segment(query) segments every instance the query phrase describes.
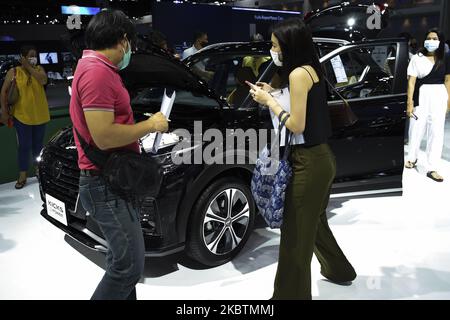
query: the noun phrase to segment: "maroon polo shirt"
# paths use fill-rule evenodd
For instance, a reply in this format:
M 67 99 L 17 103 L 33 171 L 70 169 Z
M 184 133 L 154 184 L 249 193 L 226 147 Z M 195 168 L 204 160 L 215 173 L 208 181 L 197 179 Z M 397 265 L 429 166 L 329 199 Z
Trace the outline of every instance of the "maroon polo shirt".
M 78 131 L 85 141 L 91 145 L 95 145 L 87 127 L 84 112 L 97 111 L 114 112 L 114 123 L 121 124 L 135 124 L 130 102 L 130 98 L 128 92 L 123 84 L 117 68 L 108 58 L 100 53 L 90 50 L 83 50 L 83 56 L 78 63 L 72 84 L 72 94 L 70 104 L 70 114 L 73 125 Z M 78 153 L 78 164 L 80 169 L 90 170 L 98 168 L 88 160 L 79 143 L 77 135 L 74 130 L 74 135 Z M 123 147 L 139 153 L 139 144 L 137 142 Z

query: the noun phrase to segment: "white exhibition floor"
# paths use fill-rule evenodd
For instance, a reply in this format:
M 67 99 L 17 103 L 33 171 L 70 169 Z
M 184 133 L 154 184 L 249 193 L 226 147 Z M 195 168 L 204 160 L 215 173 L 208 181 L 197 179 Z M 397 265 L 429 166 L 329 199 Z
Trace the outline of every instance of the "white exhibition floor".
M 314 257 L 312 265 L 312 287 L 313 299 L 450 299 L 450 162 L 443 161 L 441 174 L 448 179 L 442 184 L 435 183 L 416 170 L 406 170 L 404 176 L 404 197 L 386 197 L 346 200 L 333 199 L 330 203 L 330 225 L 343 250 L 356 269 L 358 276 L 351 286 L 338 286 L 324 280 L 319 271 L 319 264 Z M 15 191 L 12 183 L 0 185 L 0 299 L 89 299 L 103 273 L 103 256 L 85 249 L 65 237 L 63 233 L 40 216 L 41 201 L 38 192 L 38 184 L 34 178 L 23 190 Z M 232 262 L 216 268 L 203 270 L 177 262 L 177 257 L 147 260 L 145 277 L 138 287 L 138 299 L 237 299 L 270 299 L 272 292 L 272 286 L 277 264 L 279 232 L 261 228 L 256 230 L 239 256 Z

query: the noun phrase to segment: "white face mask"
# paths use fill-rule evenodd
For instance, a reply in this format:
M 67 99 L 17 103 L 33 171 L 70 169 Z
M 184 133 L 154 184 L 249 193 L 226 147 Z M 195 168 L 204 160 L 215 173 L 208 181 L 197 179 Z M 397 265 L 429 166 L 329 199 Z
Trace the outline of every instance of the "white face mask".
M 33 66 L 36 66 L 37 64 L 37 58 L 35 57 L 30 57 L 32 58 L 28 58 L 29 63 Z
M 280 67 L 283 66 L 282 58 L 282 54 L 274 51 L 270 50 L 270 53 L 273 61 L 275 65 Z
M 438 49 L 440 45 L 440 41 L 438 40 L 427 40 L 424 42 L 424 46 L 428 51 L 428 52 L 432 53 L 436 51 Z

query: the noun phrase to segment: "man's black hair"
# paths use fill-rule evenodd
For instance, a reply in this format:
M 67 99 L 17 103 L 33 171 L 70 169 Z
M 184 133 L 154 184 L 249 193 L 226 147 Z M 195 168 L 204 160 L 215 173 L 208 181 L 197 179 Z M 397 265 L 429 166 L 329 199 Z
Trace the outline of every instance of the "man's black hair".
M 207 35 L 207 33 L 203 31 L 195 31 L 194 34 L 193 41 L 194 43 L 199 39 L 205 35 Z
M 167 38 L 162 32 L 155 30 L 153 30 L 150 34 L 150 39 L 153 44 L 157 46 L 162 47 L 164 43 L 167 43 Z
M 85 33 L 85 40 L 88 48 L 94 50 L 102 50 L 114 47 L 125 37 L 132 43 L 134 43 L 136 35 L 135 27 L 131 20 L 120 10 L 111 10 L 104 10 L 95 15 L 90 21 Z

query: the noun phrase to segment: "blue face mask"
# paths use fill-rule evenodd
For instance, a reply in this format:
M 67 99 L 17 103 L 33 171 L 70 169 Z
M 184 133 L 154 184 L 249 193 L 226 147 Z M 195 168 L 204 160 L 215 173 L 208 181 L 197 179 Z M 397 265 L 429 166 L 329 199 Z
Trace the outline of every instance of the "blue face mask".
M 424 42 L 424 46 L 428 51 L 428 52 L 432 53 L 436 51 L 438 49 L 440 45 L 440 41 L 438 40 L 427 40 Z
M 124 55 L 122 60 L 118 65 L 119 70 L 123 70 L 124 69 L 129 65 L 131 58 L 131 46 L 129 42 L 128 43 L 128 50 L 127 52 L 122 48 Z

